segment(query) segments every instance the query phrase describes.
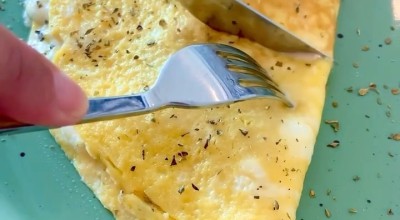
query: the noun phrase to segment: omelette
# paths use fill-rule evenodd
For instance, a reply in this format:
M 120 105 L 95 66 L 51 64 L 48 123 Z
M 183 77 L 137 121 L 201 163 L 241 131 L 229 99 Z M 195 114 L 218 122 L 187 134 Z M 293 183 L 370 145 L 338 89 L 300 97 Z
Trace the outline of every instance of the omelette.
M 257 99 L 217 107 L 198 109 L 168 108 L 143 115 L 120 119 L 66 127 L 52 130 L 51 133 L 73 163 L 83 180 L 107 209 L 119 220 L 128 219 L 265 219 L 273 220 L 295 219 L 306 173 L 312 157 L 315 141 L 318 133 L 325 96 L 325 88 L 333 60 L 273 51 L 247 39 L 213 30 L 195 18 L 175 0 L 32 0 L 26 2 L 26 15 L 32 28 L 29 43 L 50 59 L 71 78 L 80 85 L 89 97 L 98 97 L 130 94 L 146 91 L 156 80 L 163 64 L 170 55 L 186 45 L 209 42 L 227 44 L 245 51 L 261 64 L 295 105 L 292 109 L 273 99 Z M 336 21 L 340 0 L 246 0 L 249 5 L 270 17 L 327 54 L 333 54 Z

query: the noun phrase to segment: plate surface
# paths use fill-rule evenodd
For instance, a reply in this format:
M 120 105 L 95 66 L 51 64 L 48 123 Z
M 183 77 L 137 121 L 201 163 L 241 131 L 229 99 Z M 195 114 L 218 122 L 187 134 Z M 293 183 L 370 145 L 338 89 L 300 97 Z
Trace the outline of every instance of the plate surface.
M 392 89 L 400 88 L 400 0 L 342 0 L 337 36 L 334 67 L 327 88 L 327 98 L 320 130 L 311 166 L 307 175 L 302 198 L 297 215 L 298 220 L 327 219 L 325 209 L 329 210 L 330 219 L 374 220 L 379 219 L 400 219 L 400 142 L 388 139 L 391 134 L 400 132 L 400 95 L 392 95 Z M 42 220 L 97 219 L 106 220 L 113 219 L 111 214 L 105 209 L 80 179 L 74 168 L 47 131 L 14 136 L 0 136 L 0 219 L 19 220 L 38 219 Z M 29 32 L 22 22 L 22 8 L 17 0 L 0 1 L 0 23 L 5 25 L 24 39 Z M 376 89 L 363 96 L 358 96 L 358 89 L 369 87 L 370 83 L 376 84 Z M 323 122 L 327 120 L 338 120 L 341 128 L 336 132 L 328 125 Z M 340 145 L 335 149 L 326 146 L 336 140 L 340 141 Z M 310 189 L 316 193 L 314 199 L 309 196 Z

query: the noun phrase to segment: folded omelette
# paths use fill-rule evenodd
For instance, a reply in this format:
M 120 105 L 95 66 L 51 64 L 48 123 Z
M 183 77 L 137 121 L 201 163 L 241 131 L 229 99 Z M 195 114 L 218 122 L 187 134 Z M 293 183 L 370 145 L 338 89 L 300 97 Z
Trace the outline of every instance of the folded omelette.
M 50 131 L 71 160 L 84 181 L 93 191 L 105 207 L 118 219 L 267 219 L 272 220 L 295 219 L 306 172 L 310 163 L 320 123 L 325 96 L 325 87 L 333 60 L 276 52 L 246 39 L 213 30 L 196 19 L 175 0 L 32 0 L 26 2 L 26 14 L 32 21 L 31 45 L 46 55 L 71 78 L 81 86 L 89 97 L 121 95 L 143 92 L 154 83 L 164 62 L 177 50 L 189 44 L 208 42 L 228 44 L 247 52 L 262 65 L 294 104 L 295 108 L 289 108 L 280 102 L 272 99 L 251 100 L 224 106 L 201 109 L 186 109 L 170 108 L 139 116 L 62 128 Z M 248 4 L 267 15 L 328 54 L 333 54 L 334 37 L 339 0 L 246 0 Z

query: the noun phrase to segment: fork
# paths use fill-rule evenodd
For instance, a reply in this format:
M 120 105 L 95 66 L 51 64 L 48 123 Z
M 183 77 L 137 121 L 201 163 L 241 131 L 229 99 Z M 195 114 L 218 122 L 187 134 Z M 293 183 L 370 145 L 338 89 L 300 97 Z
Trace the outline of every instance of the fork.
M 119 118 L 143 114 L 169 107 L 192 108 L 209 107 L 257 98 L 274 98 L 280 100 L 289 107 L 293 106 L 285 95 L 262 67 L 251 57 L 242 51 L 231 46 L 220 44 L 193 44 L 179 50 L 168 59 L 162 68 L 159 77 L 153 86 L 145 92 L 131 95 L 96 98 L 89 99 L 89 107 L 86 115 L 78 124 Z M 49 127 L 25 124 L 9 119 L 0 119 L 0 134 L 13 134 L 34 131 L 49 129 Z

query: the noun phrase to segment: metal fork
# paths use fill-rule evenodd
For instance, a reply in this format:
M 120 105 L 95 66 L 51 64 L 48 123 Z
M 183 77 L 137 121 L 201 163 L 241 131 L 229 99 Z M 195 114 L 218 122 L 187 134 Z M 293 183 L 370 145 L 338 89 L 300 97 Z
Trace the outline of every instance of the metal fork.
M 155 84 L 148 90 L 142 93 L 123 96 L 96 98 L 90 99 L 88 111 L 85 118 L 77 124 L 120 118 L 147 113 L 167 107 L 196 108 L 227 104 L 240 101 L 257 98 L 275 98 L 280 100 L 289 107 L 292 106 L 290 102 L 279 88 L 277 84 L 271 79 L 263 68 L 252 58 L 242 51 L 231 46 L 219 44 L 198 44 L 185 47 L 174 54 L 166 61 Z M 7 122 L 0 120 L 0 134 L 9 134 L 50 129 L 47 127 L 24 124 L 10 120 Z

